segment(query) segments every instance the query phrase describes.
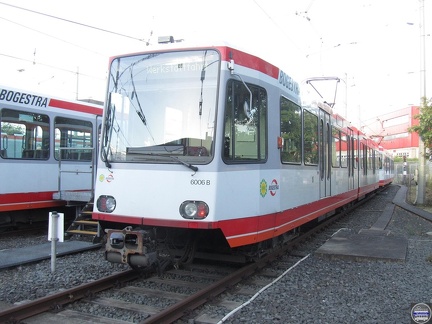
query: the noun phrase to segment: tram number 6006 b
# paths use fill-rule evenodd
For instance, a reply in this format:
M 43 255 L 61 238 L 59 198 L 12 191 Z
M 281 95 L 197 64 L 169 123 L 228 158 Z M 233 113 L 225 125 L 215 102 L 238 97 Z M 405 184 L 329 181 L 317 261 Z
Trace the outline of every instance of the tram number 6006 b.
M 193 185 L 210 185 L 210 180 L 202 180 L 198 179 L 194 179 L 190 181 L 190 184 Z

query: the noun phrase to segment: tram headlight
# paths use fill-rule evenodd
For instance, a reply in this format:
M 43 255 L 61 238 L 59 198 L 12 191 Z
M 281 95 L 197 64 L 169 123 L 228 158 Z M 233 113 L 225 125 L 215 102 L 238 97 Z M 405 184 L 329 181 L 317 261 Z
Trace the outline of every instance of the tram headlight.
M 113 212 L 116 206 L 116 201 L 114 197 L 105 195 L 101 195 L 97 200 L 97 208 L 100 212 L 104 212 L 109 213 Z
M 209 209 L 208 205 L 204 202 L 200 201 L 184 201 L 180 206 L 179 211 L 182 217 L 188 219 L 203 219 L 207 217 L 209 213 Z

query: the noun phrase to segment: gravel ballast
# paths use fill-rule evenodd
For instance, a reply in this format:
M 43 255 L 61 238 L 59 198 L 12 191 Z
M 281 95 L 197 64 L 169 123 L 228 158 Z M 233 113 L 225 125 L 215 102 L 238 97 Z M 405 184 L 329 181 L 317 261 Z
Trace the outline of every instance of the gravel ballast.
M 312 253 L 284 276 L 275 284 L 270 286 L 251 302 L 224 319 L 224 323 L 373 323 L 410 323 L 412 304 L 423 303 L 432 303 L 432 223 L 396 206 L 391 220 L 386 229 L 391 231 L 391 235 L 400 235 L 408 239 L 407 257 L 405 262 L 390 262 L 371 260 L 353 261 L 355 260 L 320 258 Z M 348 215 L 344 227 L 357 233 L 360 229 L 367 229 L 374 224 L 386 204 L 391 202 L 399 187 L 392 186 L 361 208 Z
M 396 206 L 391 220 L 386 229 L 391 231 L 392 235 L 401 235 L 409 241 L 406 262 L 390 262 L 371 260 L 356 261 L 352 260 L 324 258 L 314 255 L 313 251 L 275 283 L 264 290 L 253 299 L 225 318 L 223 323 L 410 323 L 412 303 L 432 303 L 432 223 L 410 213 Z M 10 269 L 0 270 L 0 301 L 12 304 L 45 296 L 63 289 L 72 287 L 129 268 L 123 265 L 111 264 L 103 259 L 103 249 L 58 258 L 55 272 L 51 274 L 51 265 L 49 260 Z M 357 232 L 362 229 L 368 229 L 374 224 L 386 204 L 391 202 L 400 187 L 391 185 L 385 192 L 377 196 L 363 206 L 347 215 L 339 226 Z M 46 237 L 20 237 L 15 244 L 22 246 L 46 242 Z M 0 249 L 9 248 L 5 240 L 0 238 Z

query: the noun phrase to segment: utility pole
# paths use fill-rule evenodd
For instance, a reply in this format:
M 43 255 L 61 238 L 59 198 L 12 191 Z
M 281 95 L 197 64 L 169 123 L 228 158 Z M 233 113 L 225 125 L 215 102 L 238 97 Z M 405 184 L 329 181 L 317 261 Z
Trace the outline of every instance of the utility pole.
M 421 95 L 421 103 L 424 103 L 423 98 L 426 98 L 426 60 L 425 27 L 425 19 L 424 0 L 420 0 L 420 44 L 421 42 L 420 51 L 420 73 Z M 425 202 L 425 163 L 426 165 L 425 156 L 425 149 L 423 140 L 420 135 L 419 142 L 419 171 L 417 191 L 417 196 L 416 203 L 423 205 Z
M 80 99 L 79 98 L 79 66 L 77 67 L 76 78 L 76 100 Z

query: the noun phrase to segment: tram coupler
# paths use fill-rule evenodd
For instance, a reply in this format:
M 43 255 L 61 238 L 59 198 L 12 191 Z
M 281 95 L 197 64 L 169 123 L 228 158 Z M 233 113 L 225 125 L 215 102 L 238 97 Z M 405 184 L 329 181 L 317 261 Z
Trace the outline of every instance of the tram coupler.
M 141 230 L 133 231 L 130 226 L 122 230 L 107 230 L 107 240 L 105 254 L 105 259 L 110 262 L 128 264 L 132 267 L 149 267 L 157 263 L 157 252 L 148 250 L 154 245 L 154 242 L 149 231 Z

